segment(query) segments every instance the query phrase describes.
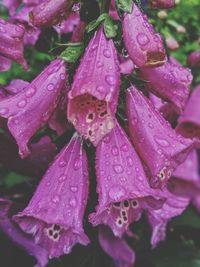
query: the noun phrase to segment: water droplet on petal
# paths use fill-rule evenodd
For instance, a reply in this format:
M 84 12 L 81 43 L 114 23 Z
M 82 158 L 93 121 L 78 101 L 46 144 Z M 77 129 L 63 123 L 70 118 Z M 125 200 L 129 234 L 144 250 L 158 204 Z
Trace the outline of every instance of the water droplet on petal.
M 113 156 L 117 156 L 119 153 L 118 149 L 115 145 L 111 150 L 111 151 L 113 155 Z
M 129 155 L 127 158 L 128 167 L 129 165 L 130 167 L 133 166 L 133 162 L 134 163 L 131 157 Z
M 154 140 L 155 140 L 157 144 L 163 147 L 168 147 L 170 145 L 168 141 L 162 138 L 155 136 L 154 135 Z
M 150 41 L 148 36 L 144 33 L 139 33 L 136 38 L 139 44 L 143 46 L 148 44 L 149 42 Z
M 54 90 L 54 84 L 51 83 L 47 85 L 47 90 L 50 91 Z
M 109 50 L 107 49 L 106 48 L 103 52 L 103 54 L 106 58 L 110 58 L 111 56 L 111 54 Z
M 115 85 L 116 84 L 116 80 L 114 76 L 110 75 L 107 75 L 105 78 L 106 82 L 110 85 Z
M 36 90 L 34 87 L 31 87 L 27 89 L 25 93 L 25 94 L 27 97 L 31 97 L 35 94 Z
M 62 182 L 66 180 L 67 178 L 67 176 L 65 175 L 61 175 L 58 179 L 59 182 Z
M 69 203 L 71 207 L 75 207 L 77 203 L 76 199 L 75 198 L 71 198 L 69 202 Z
M 73 193 L 77 192 L 78 191 L 78 187 L 76 186 L 71 186 L 71 188 L 70 188 Z
M 66 161 L 62 160 L 60 160 L 59 165 L 61 167 L 67 166 L 66 165 Z
M 76 159 L 75 158 L 74 165 L 74 170 L 76 170 L 80 169 L 82 165 L 82 160 L 81 162 L 80 158 Z
M 60 199 L 59 198 L 58 196 L 54 196 L 56 197 L 52 198 L 52 202 L 56 204 L 57 203 L 58 203 Z
M 24 98 L 23 100 L 19 101 L 17 105 L 18 107 L 22 108 L 26 106 L 27 102 Z
M 114 167 L 113 168 L 116 173 L 122 173 L 124 170 L 122 166 L 123 165 L 117 164 L 112 166 Z

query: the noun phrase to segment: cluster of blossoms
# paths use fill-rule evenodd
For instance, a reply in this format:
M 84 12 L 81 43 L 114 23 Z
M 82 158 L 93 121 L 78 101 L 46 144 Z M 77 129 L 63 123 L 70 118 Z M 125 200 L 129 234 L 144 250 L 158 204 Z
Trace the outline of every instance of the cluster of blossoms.
M 2 158 L 3 164 L 7 164 L 5 151 L 8 146 L 12 152 L 13 137 L 18 145 L 21 161 L 15 150 L 12 156 L 12 169 L 23 169 L 24 173 L 31 173 L 36 176 L 40 176 L 42 172 L 46 171 L 28 205 L 25 209 L 14 215 L 10 213 L 12 201 L 2 197 L 0 201 L 0 228 L 15 242 L 24 248 L 37 259 L 37 267 L 45 266 L 50 258 L 56 258 L 69 253 L 75 244 L 87 245 L 90 241 L 84 230 L 83 220 L 88 200 L 90 176 L 85 144 L 92 144 L 95 148 L 95 164 L 98 200 L 97 209 L 86 218 L 94 227 L 98 226 L 99 242 L 104 250 L 115 260 L 117 266 L 126 267 L 135 262 L 135 254 L 125 240 L 126 235 L 134 237 L 134 233 L 129 228 L 130 224 L 140 219 L 144 212 L 152 229 L 151 243 L 153 248 L 165 237 L 167 224 L 170 219 L 182 213 L 191 201 L 200 212 L 200 181 L 198 170 L 197 150 L 200 145 L 200 111 L 199 106 L 200 86 L 196 87 L 190 95 L 189 87 L 192 81 L 191 71 L 183 66 L 173 58 L 168 58 L 160 34 L 156 33 L 139 5 L 133 1 L 128 9 L 123 8 L 124 1 L 111 1 L 108 11 L 113 20 L 121 22 L 124 47 L 127 51 L 127 56 L 120 54 L 113 39 L 107 37 L 105 27 L 99 25 L 89 42 L 71 82 L 68 71 L 70 63 L 62 55 L 55 59 L 32 81 L 14 80 L 8 85 L 0 87 L 0 126 L 6 132 L 10 132 L 11 136 L 7 137 L 1 133 Z M 3 0 L 10 13 L 10 20 L 0 19 L 0 70 L 5 71 L 9 69 L 13 60 L 22 65 L 25 70 L 29 68 L 23 55 L 25 45 L 35 45 L 44 27 L 53 27 L 60 34 L 72 32 L 71 42 L 75 43 L 83 41 L 84 33 L 88 24 L 80 19 L 78 5 L 69 0 Z M 49 137 L 44 135 L 38 143 L 31 143 L 32 137 L 46 124 L 60 136 L 71 129 L 75 132 L 70 140 L 55 157 L 56 148 Z M 144 87 L 138 89 L 133 83 L 126 89 L 126 116 L 122 122 L 117 114 L 121 78 L 135 72 L 144 82 Z M 151 8 L 172 8 L 176 3 L 172 0 L 153 0 L 149 1 Z M 188 56 L 188 63 L 193 67 L 198 67 L 200 63 L 199 50 Z

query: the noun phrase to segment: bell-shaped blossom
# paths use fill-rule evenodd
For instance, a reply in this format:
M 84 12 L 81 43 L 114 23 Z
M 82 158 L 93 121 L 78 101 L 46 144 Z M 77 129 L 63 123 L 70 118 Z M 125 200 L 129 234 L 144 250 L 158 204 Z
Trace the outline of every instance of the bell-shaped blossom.
M 175 0 L 149 0 L 151 7 L 156 8 L 166 9 L 171 8 L 175 6 Z
M 169 123 L 165 120 L 157 109 L 156 110 L 151 101 L 144 96 L 142 92 L 139 91 L 133 86 L 127 90 L 127 111 L 130 137 L 139 155 L 147 166 L 147 173 L 151 186 L 155 188 L 165 186 L 166 182 L 171 176 L 176 167 L 185 160 L 188 154 L 194 147 L 194 141 L 190 139 L 186 139 L 176 133 L 171 127 Z
M 181 67 L 180 64 L 176 64 L 171 62 L 168 62 L 162 66 L 155 68 L 141 68 L 140 71 L 141 76 L 146 82 L 146 89 L 165 100 L 170 102 L 174 104 L 177 108 L 177 112 L 181 112 L 185 105 L 189 95 L 189 85 L 191 84 L 192 80 L 191 70 L 187 68 Z
M 176 39 L 172 36 L 168 36 L 166 39 L 166 43 L 167 47 L 171 50 L 177 50 L 179 48 L 179 44 Z
M 69 33 L 73 32 L 75 28 L 76 28 L 80 21 L 80 17 L 79 13 L 75 12 L 71 12 L 67 18 L 67 19 L 63 21 L 59 24 L 55 26 L 54 27 L 54 28 L 58 33 L 63 34 Z
M 136 4 L 133 4 L 132 11 L 131 13 L 125 13 L 122 24 L 123 30 L 123 37 L 124 43 L 133 62 L 135 64 L 139 67 L 156 66 L 160 66 L 166 62 L 166 55 L 162 40 L 160 34 L 154 32 L 152 25 L 149 23 L 147 18 L 138 7 Z
M 0 198 L 0 229 L 15 243 L 19 246 L 26 250 L 30 255 L 36 258 L 37 262 L 37 264 L 33 267 L 44 267 L 47 265 L 48 261 L 48 255 L 46 250 L 35 243 L 33 239 L 32 239 L 26 234 L 21 231 L 12 221 L 10 217 L 10 209 L 12 208 L 13 204 L 10 200 L 6 199 Z
M 200 108 L 199 104 L 200 94 L 200 85 L 196 86 L 198 87 L 195 87 L 187 103 L 183 112 L 179 118 L 178 121 L 177 131 L 183 135 L 183 136 L 190 137 L 200 137 Z
M 165 195 L 166 199 L 166 201 L 160 209 L 154 210 L 148 210 L 147 212 L 148 220 L 150 224 L 152 229 L 151 244 L 153 248 L 155 248 L 159 242 L 165 240 L 166 234 L 167 223 L 173 218 L 183 213 L 184 209 L 185 210 L 189 204 L 189 199 L 187 198 L 179 197 L 173 194 L 166 190 L 166 191 L 162 192 L 162 195 Z
M 0 72 L 8 71 L 10 69 L 12 64 L 11 60 L 5 57 L 0 55 Z
M 130 58 L 128 54 L 126 53 L 126 49 L 124 53 L 124 51 L 122 51 L 122 55 L 119 56 L 120 66 L 120 70 L 121 74 L 129 75 L 130 74 L 134 71 L 135 67 L 134 63 L 133 62 Z
M 23 66 L 24 70 L 28 68 L 27 64 L 23 56 L 24 47 L 23 43 L 23 39 L 25 31 L 25 29 L 23 25 L 19 24 L 13 24 L 2 19 L 0 19 L 0 55 L 4 56 L 10 59 L 15 61 Z
M 115 264 L 116 267 L 128 267 L 132 266 L 135 262 L 135 254 L 133 250 L 132 250 L 124 239 L 114 236 L 112 232 L 109 228 L 104 226 L 100 226 L 98 234 L 99 242 L 101 246 L 105 253 L 109 255 L 113 260 Z
M 26 208 L 21 212 L 14 216 L 14 220 L 18 223 L 21 229 L 25 232 L 33 235 L 36 243 L 45 248 L 48 252 L 49 258 L 59 257 L 64 254 L 68 254 L 76 243 L 87 245 L 89 241 L 84 232 L 82 222 L 85 208 L 87 203 L 88 189 L 88 175 L 86 154 L 84 150 L 79 136 L 75 135 L 67 146 L 64 147 L 46 173 L 42 179 L 34 195 Z
M 15 139 L 19 147 L 19 152 L 22 158 L 29 154 L 29 150 L 27 144 L 32 136 L 36 133 L 36 131 L 44 125 L 48 120 L 51 116 L 55 109 L 59 100 L 59 97 L 65 81 L 66 77 L 66 69 L 64 61 L 60 59 L 55 59 L 49 66 L 44 69 L 42 73 L 37 76 L 24 90 L 13 96 L 8 97 L 0 101 L 0 116 L 4 118 L 9 119 L 7 125 L 11 133 Z
M 29 13 L 30 19 L 30 20 L 34 26 L 39 27 L 49 27 L 57 24 L 66 18 L 66 17 L 69 13 L 69 8 L 71 4 L 71 0 L 47 0 L 41 3 L 40 3 L 32 9 L 33 10 Z
M 3 3 L 7 8 L 10 15 L 11 16 L 15 14 L 16 10 L 19 6 L 21 4 L 22 0 L 3 0 Z
M 194 51 L 189 54 L 187 61 L 188 65 L 190 65 L 192 67 L 200 67 L 200 50 L 196 50 L 198 51 Z
M 18 149 L 16 144 L 12 138 L 6 134 L 1 133 L 0 136 L 0 164 L 5 168 L 18 173 L 31 177 L 39 177 L 44 174 L 48 166 L 53 160 L 56 154 L 57 150 L 55 145 L 48 136 L 44 136 L 36 143 L 30 145 L 30 155 L 25 159 L 21 159 L 18 154 Z
M 117 53 L 112 39 L 107 40 L 105 36 L 102 27 L 95 34 L 88 46 L 74 77 L 74 80 L 70 91 L 68 95 L 68 118 L 73 124 L 78 132 L 95 145 L 114 127 L 114 116 L 116 111 L 119 91 L 120 83 L 120 78 L 119 63 L 117 57 Z
M 140 219 L 143 210 L 148 208 L 152 209 L 161 207 L 163 203 L 163 199 L 157 197 L 157 191 L 150 188 L 140 160 L 132 145 L 121 127 L 116 122 L 116 125 L 109 134 L 104 137 L 102 141 L 98 144 L 96 152 L 96 164 L 97 190 L 99 197 L 98 205 L 96 208 L 96 213 L 90 214 L 90 221 L 93 225 L 104 224 L 109 226 L 112 230 L 115 236 L 121 237 L 125 231 L 128 231 L 129 224 Z

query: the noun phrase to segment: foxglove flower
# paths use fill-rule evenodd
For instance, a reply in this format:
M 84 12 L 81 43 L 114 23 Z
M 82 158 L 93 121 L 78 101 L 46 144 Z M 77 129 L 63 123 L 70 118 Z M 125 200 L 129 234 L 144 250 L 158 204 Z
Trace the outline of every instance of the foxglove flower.
M 12 64 L 11 60 L 5 57 L 0 55 L 0 72 L 8 71 L 10 69 Z
M 177 50 L 179 48 L 179 44 L 176 39 L 172 36 L 168 36 L 166 39 L 166 43 L 167 47 L 171 50 Z
M 114 127 L 114 117 L 116 110 L 118 98 L 120 82 L 120 78 L 119 63 L 117 57 L 117 53 L 112 40 L 113 39 L 107 40 L 103 32 L 101 27 L 95 34 L 90 42 L 76 73 L 71 89 L 68 95 L 68 118 L 73 124 L 78 132 L 95 145 Z
M 97 146 L 96 157 L 97 191 L 99 195 L 99 202 L 95 213 L 90 214 L 90 221 L 93 225 L 104 224 L 109 226 L 112 230 L 115 236 L 121 237 L 125 231 L 128 231 L 129 224 L 140 219 L 142 210 L 148 208 L 152 209 L 156 208 L 160 208 L 163 203 L 163 199 L 157 198 L 157 190 L 152 190 L 149 186 L 140 160 L 133 147 L 120 126 L 117 124 L 108 135 L 107 134 Z
M 166 9 L 171 8 L 175 6 L 175 0 L 149 0 L 151 7 L 156 8 Z
M 23 56 L 24 47 L 23 44 L 23 39 L 25 31 L 25 29 L 22 25 L 18 24 L 16 25 L 6 21 L 2 19 L 0 19 L 0 55 L 8 58 L 15 61 L 23 66 L 24 70 L 28 68 L 27 64 Z
M 63 34 L 69 33 L 73 32 L 75 28 L 76 28 L 80 21 L 80 18 L 79 13 L 73 12 L 71 12 L 67 18 L 67 19 L 62 22 L 58 25 L 54 26 L 54 28 L 58 33 Z
M 34 26 L 39 27 L 49 27 L 57 24 L 63 20 L 64 20 L 67 15 L 69 12 L 69 8 L 71 4 L 71 0 L 47 0 L 43 2 L 34 7 L 30 13 L 29 12 L 30 20 Z
M 85 29 L 87 24 L 84 22 L 82 21 L 81 20 L 77 26 L 73 31 L 71 41 L 74 42 L 82 42 L 84 37 Z
M 120 58 L 120 70 L 121 74 L 129 75 L 130 74 L 134 71 L 135 67 L 135 65 L 134 65 L 132 60 L 129 57 L 129 55 L 122 55 L 118 58 Z
M 56 154 L 57 150 L 54 144 L 48 136 L 44 136 L 36 143 L 30 145 L 30 155 L 25 159 L 21 159 L 18 154 L 18 150 L 16 144 L 13 139 L 5 134 L 1 133 L 0 136 L 0 164 L 7 169 L 30 177 L 39 177 L 44 174 L 48 166 L 53 160 Z
M 0 198 L 0 228 L 11 240 L 24 249 L 32 256 L 34 256 L 37 260 L 37 265 L 34 266 L 37 267 L 43 267 L 47 265 L 48 261 L 48 257 L 47 252 L 45 249 L 34 243 L 34 240 L 20 230 L 12 221 L 10 217 L 10 212 L 11 206 L 14 204 L 9 200 Z
M 183 135 L 183 136 L 190 137 L 200 137 L 200 110 L 199 106 L 200 90 L 200 85 L 198 85 L 193 91 L 187 103 L 183 112 L 179 118 L 178 121 L 177 131 Z
M 159 242 L 165 240 L 166 234 L 167 223 L 173 218 L 183 213 L 183 212 L 187 207 L 189 204 L 189 199 L 187 198 L 182 198 L 172 194 L 170 192 L 166 191 L 161 194 L 166 196 L 166 201 L 161 208 L 162 209 L 154 210 L 148 210 L 147 213 L 148 219 L 152 229 L 151 244 L 153 248 L 155 248 Z
M 163 99 L 172 103 L 176 106 L 178 112 L 180 113 L 183 109 L 185 105 L 189 95 L 189 86 L 192 82 L 192 78 L 191 71 L 187 68 L 181 67 L 180 65 L 172 63 L 173 62 L 168 62 L 162 66 L 155 68 L 141 68 L 140 71 L 141 76 L 146 82 L 146 88 L 153 93 Z
M 160 66 L 166 62 L 166 56 L 165 51 L 162 40 L 160 34 L 154 32 L 152 25 L 148 22 L 147 18 L 134 3 L 131 14 L 127 13 L 125 15 L 122 23 L 123 31 L 123 36 L 124 42 L 129 54 L 131 59 L 132 59 L 134 64 L 135 64 L 139 67 L 154 66 Z
M 192 67 L 200 67 L 200 50 L 196 50 L 198 51 L 193 51 L 193 52 L 189 54 L 187 61 L 188 65 L 190 65 Z
M 88 190 L 88 180 L 87 161 L 86 154 L 84 150 L 79 137 L 75 135 L 70 142 L 59 154 L 42 179 L 35 193 L 27 207 L 24 210 L 14 217 L 14 219 L 19 225 L 23 231 L 33 235 L 36 243 L 45 248 L 48 252 L 49 258 L 59 257 L 70 252 L 73 246 L 77 243 L 87 245 L 89 241 L 83 230 L 82 221 L 87 200 Z
M 185 160 L 188 154 L 194 148 L 194 143 L 191 139 L 186 139 L 179 135 L 172 129 L 170 125 L 154 107 L 150 101 L 142 93 L 132 86 L 127 92 L 127 111 L 130 135 L 132 141 L 139 155 L 147 166 L 147 173 L 151 186 L 155 188 L 164 186 L 166 182 L 171 176 L 176 167 Z
M 103 250 L 112 258 L 114 262 L 116 267 L 129 267 L 133 265 L 135 261 L 135 255 L 134 251 L 130 248 L 125 240 L 118 237 L 115 237 L 112 232 L 108 227 L 102 226 L 99 229 L 98 238 L 99 236 L 99 242 Z
M 16 80 L 12 80 L 5 88 L 5 92 L 6 91 L 8 95 L 14 95 L 19 93 L 19 92 L 24 90 L 29 84 L 29 82 L 19 79 L 14 79 Z
M 16 10 L 19 6 L 21 4 L 22 0 L 3 0 L 4 5 L 6 6 L 10 15 L 11 16 L 15 14 Z
M 60 59 L 56 59 L 40 74 L 26 87 L 26 89 L 15 95 L 11 97 L 6 98 L 0 101 L 0 116 L 4 118 L 8 119 L 8 127 L 11 133 L 14 137 L 19 147 L 19 152 L 22 158 L 29 154 L 29 150 L 27 144 L 32 136 L 36 133 L 36 131 L 44 125 L 48 120 L 51 116 L 56 107 L 59 100 L 60 93 L 63 87 L 66 77 L 66 72 L 65 63 Z

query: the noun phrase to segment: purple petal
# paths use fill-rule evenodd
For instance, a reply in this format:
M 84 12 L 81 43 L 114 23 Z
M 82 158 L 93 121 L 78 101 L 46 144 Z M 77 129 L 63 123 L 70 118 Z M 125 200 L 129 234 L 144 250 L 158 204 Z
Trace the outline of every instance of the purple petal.
M 0 101 L 0 115 L 4 118 L 9 119 L 7 124 L 10 131 L 16 140 L 19 147 L 19 152 L 22 157 L 28 156 L 29 152 L 27 145 L 30 139 L 36 132 L 39 129 L 46 123 L 51 116 L 55 109 L 59 100 L 60 93 L 63 87 L 66 77 L 66 67 L 64 62 L 60 59 L 55 59 L 49 66 L 45 68 L 43 72 L 36 77 L 25 89 L 16 95 L 6 98 Z
M 73 32 L 76 27 L 77 27 L 80 22 L 80 17 L 79 13 L 73 12 L 71 12 L 67 18 L 67 19 L 63 21 L 63 22 L 58 25 L 54 26 L 54 28 L 58 33 L 63 34 L 69 33 Z
M 166 43 L 167 47 L 171 50 L 177 50 L 179 48 L 179 44 L 176 39 L 172 36 L 168 36 L 166 39 Z
M 97 191 L 99 195 L 99 202 L 96 208 L 96 213 L 92 213 L 90 216 L 90 221 L 93 225 L 104 224 L 109 226 L 112 230 L 115 236 L 121 237 L 124 232 L 128 229 L 129 224 L 140 219 L 142 210 L 146 208 L 159 208 L 163 203 L 162 199 L 157 198 L 157 190 L 153 190 L 150 188 L 141 163 L 139 158 L 130 142 L 121 127 L 117 124 L 107 136 L 98 144 L 96 154 Z
M 174 195 L 167 191 L 166 191 L 161 194 L 166 197 L 166 201 L 161 208 L 162 209 L 152 210 L 148 210 L 147 213 L 148 219 L 153 231 L 151 238 L 151 244 L 153 248 L 155 248 L 159 242 L 165 240 L 167 223 L 173 218 L 181 214 L 186 209 L 189 204 L 189 200 L 188 198 L 184 198 L 178 197 Z
M 88 182 L 87 160 L 85 151 L 83 150 L 83 146 L 79 137 L 75 135 L 70 142 L 59 154 L 42 179 L 34 195 L 26 208 L 20 213 L 13 218 L 25 232 L 33 235 L 36 243 L 47 249 L 50 258 L 57 257 L 70 252 L 73 246 L 77 243 L 87 245 L 89 241 L 83 230 L 82 222 L 85 208 L 87 203 L 88 189 Z
M 29 69 L 28 68 L 27 64 L 23 56 L 24 47 L 23 44 L 23 39 L 25 31 L 25 29 L 23 25 L 19 24 L 13 24 L 2 19 L 0 19 L 0 55 L 4 56 L 12 60 L 13 60 L 22 65 L 25 70 Z
M 166 9 L 171 8 L 175 6 L 175 0 L 151 0 L 149 1 L 151 6 L 151 7 L 156 8 Z
M 200 85 L 197 85 L 192 92 L 192 93 L 187 103 L 183 112 L 179 118 L 178 121 L 177 131 L 186 137 L 200 137 L 200 109 L 199 105 L 200 91 Z
M 69 13 L 69 9 L 71 2 L 72 1 L 66 0 L 47 0 L 41 3 L 40 3 L 35 7 L 32 10 L 29 14 L 30 18 L 30 20 L 34 26 L 39 27 L 49 27 L 57 24 L 63 20 L 65 19 L 65 18 Z
M 77 131 L 86 138 L 88 138 L 95 146 L 114 126 L 114 115 L 116 111 L 119 91 L 120 81 L 119 63 L 117 57 L 117 53 L 112 40 L 113 39 L 107 40 L 101 27 L 95 34 L 89 44 L 76 73 L 71 89 L 68 95 L 69 100 L 68 103 L 68 118 L 74 125 Z
M 194 141 L 190 139 L 186 139 L 179 135 L 172 129 L 170 125 L 154 107 L 150 101 L 142 93 L 132 86 L 127 92 L 127 111 L 130 135 L 132 141 L 139 155 L 147 166 L 147 171 L 151 186 L 156 188 L 165 186 L 166 182 L 171 176 L 176 167 L 185 160 L 188 154 L 194 147 Z
M 189 85 L 191 84 L 192 80 L 191 70 L 187 68 L 182 67 L 170 62 L 168 62 L 162 66 L 155 68 L 141 68 L 140 71 L 141 76 L 146 82 L 146 88 L 153 93 L 163 99 L 172 103 L 176 106 L 178 112 L 180 113 L 183 109 L 185 105 L 189 95 Z
M 87 25 L 85 22 L 81 21 L 80 21 L 76 28 L 74 29 L 71 40 L 73 42 L 81 42 L 83 41 L 85 29 Z
M 154 32 L 152 25 L 148 21 L 147 17 L 140 10 L 137 5 L 133 4 L 132 12 L 125 14 L 122 24 L 123 30 L 123 36 L 124 42 L 130 56 L 133 61 L 133 63 L 140 67 L 151 66 L 160 66 L 166 62 L 166 56 L 165 51 L 162 40 L 160 34 Z
M 194 51 L 189 54 L 187 62 L 189 66 L 190 65 L 192 67 L 200 67 L 200 50 L 196 50 L 198 51 Z
M 0 72 L 8 71 L 10 69 L 12 64 L 11 60 L 5 57 L 0 55 Z
M 9 85 L 8 84 L 5 88 L 5 90 L 9 95 L 13 95 L 17 94 L 25 89 L 29 84 L 29 82 L 19 79 L 14 79 L 16 80 L 12 80 Z
M 7 7 L 10 15 L 11 16 L 15 14 L 16 10 L 19 6 L 21 4 L 22 0 L 3 0 L 4 5 Z
M 1 197 L 0 202 L 0 229 L 14 242 L 27 251 L 30 255 L 35 257 L 37 260 L 37 265 L 34 266 L 37 267 L 42 267 L 46 266 L 48 262 L 48 258 L 47 251 L 43 248 L 36 244 L 34 242 L 30 237 L 22 232 L 11 220 L 9 216 L 9 212 L 13 203 L 6 199 L 2 199 Z
M 132 60 L 129 58 L 128 59 L 121 61 L 120 66 L 120 70 L 121 74 L 125 74 L 126 75 L 130 74 L 134 71 L 135 65 L 134 65 Z
M 112 258 L 115 263 L 115 267 L 129 267 L 133 265 L 135 261 L 135 255 L 134 251 L 130 248 L 125 240 L 114 236 L 112 232 L 108 227 L 102 226 L 99 229 L 99 233 L 98 238 L 99 236 L 99 242 L 103 250 Z

